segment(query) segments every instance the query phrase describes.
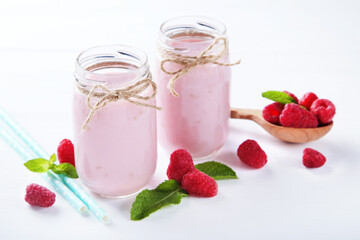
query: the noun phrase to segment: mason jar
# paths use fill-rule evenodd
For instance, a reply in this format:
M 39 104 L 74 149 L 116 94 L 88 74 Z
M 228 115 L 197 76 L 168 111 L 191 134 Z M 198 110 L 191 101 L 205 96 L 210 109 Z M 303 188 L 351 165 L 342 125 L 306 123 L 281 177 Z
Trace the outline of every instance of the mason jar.
M 154 97 L 156 93 L 156 85 L 151 79 L 147 57 L 144 52 L 136 48 L 124 45 L 104 45 L 85 50 L 77 57 L 75 73 L 73 111 L 75 146 L 75 164 L 80 180 L 92 191 L 103 196 L 112 197 L 124 196 L 140 191 L 149 181 L 155 172 L 157 157 L 156 101 Z
M 163 148 L 170 152 L 176 149 L 181 148 L 188 150 L 194 158 L 204 158 L 215 154 L 224 144 L 228 135 L 229 129 L 230 106 L 229 99 L 231 72 L 229 61 L 228 44 L 225 26 L 217 20 L 205 17 L 176 17 L 165 22 L 161 25 L 158 41 L 158 54 L 156 70 L 156 80 L 159 90 L 157 101 L 163 110 L 158 112 L 158 125 L 159 141 Z

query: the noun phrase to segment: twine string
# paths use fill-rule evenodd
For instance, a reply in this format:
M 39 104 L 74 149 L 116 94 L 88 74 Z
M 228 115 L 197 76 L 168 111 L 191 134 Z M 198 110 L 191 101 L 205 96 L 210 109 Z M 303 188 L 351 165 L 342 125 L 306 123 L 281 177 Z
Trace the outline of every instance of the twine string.
M 226 37 L 218 37 L 198 56 L 186 56 L 179 54 L 163 49 L 159 51 L 164 55 L 165 59 L 162 60 L 160 66 L 163 72 L 170 75 L 174 75 L 169 81 L 167 87 L 173 96 L 179 96 L 175 89 L 175 84 L 178 79 L 198 65 L 202 65 L 211 63 L 222 66 L 232 66 L 240 64 L 241 60 L 239 60 L 233 63 L 229 63 L 219 62 L 218 60 L 227 54 L 228 50 L 228 43 Z M 165 64 L 170 62 L 175 63 L 182 66 L 181 68 L 175 71 L 169 71 L 165 68 Z M 221 43 L 221 50 L 218 54 L 212 55 L 207 54 L 219 43 Z
M 118 101 L 122 99 L 134 104 L 141 106 L 153 108 L 161 111 L 161 108 L 154 105 L 148 104 L 137 100 L 149 100 L 155 97 L 157 92 L 157 87 L 155 83 L 151 78 L 146 78 L 132 85 L 125 88 L 111 90 L 104 86 L 99 84 L 93 86 L 91 90 L 89 91 L 77 83 L 77 87 L 81 93 L 87 95 L 87 105 L 90 111 L 83 125 L 82 124 L 82 129 L 84 132 L 87 128 L 89 123 L 93 117 L 96 112 L 100 109 L 104 107 L 109 103 Z M 147 96 L 138 95 L 149 87 L 150 85 L 153 90 L 151 95 Z M 92 105 L 91 103 L 94 98 L 99 98 L 99 100 Z

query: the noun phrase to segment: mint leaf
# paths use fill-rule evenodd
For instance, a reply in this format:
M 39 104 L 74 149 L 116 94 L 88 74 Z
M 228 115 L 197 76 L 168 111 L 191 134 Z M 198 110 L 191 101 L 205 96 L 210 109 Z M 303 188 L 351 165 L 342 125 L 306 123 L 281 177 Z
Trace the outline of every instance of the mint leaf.
M 294 99 L 286 93 L 285 92 L 277 91 L 267 91 L 262 93 L 262 96 L 269 99 L 283 104 L 292 103 L 296 103 L 295 99 Z
M 170 179 L 172 180 L 166 180 L 160 184 L 155 188 L 155 190 L 162 191 L 172 191 L 178 189 L 180 187 L 180 183 L 179 185 L 178 181 L 174 180 Z
M 30 160 L 25 163 L 24 165 L 31 171 L 40 173 L 47 172 L 49 169 L 51 165 L 50 161 L 47 160 L 42 158 L 38 158 L 36 159 Z
M 180 184 L 175 180 L 167 180 L 162 183 L 156 188 L 152 190 L 146 189 L 139 193 L 136 198 L 132 205 L 131 214 L 131 220 L 139 220 L 143 219 L 147 217 L 152 213 L 160 209 L 165 206 L 172 204 L 176 204 L 176 205 L 180 203 L 183 196 L 187 196 L 186 192 L 180 188 Z
M 54 173 L 59 174 L 64 174 L 69 177 L 72 178 L 78 178 L 78 176 L 77 172 L 75 168 L 72 164 L 68 163 L 63 163 L 59 165 L 53 165 L 53 167 L 51 169 Z
M 56 154 L 55 153 L 51 155 L 49 160 L 51 164 L 54 164 L 56 162 L 57 158 L 56 159 Z
M 160 191 L 166 192 L 171 191 L 178 190 L 176 189 L 180 188 L 180 185 L 178 181 L 170 179 L 171 180 L 166 180 L 160 184 L 158 186 L 155 190 Z M 180 192 L 181 194 L 182 192 L 183 196 L 188 196 L 187 192 L 185 190 L 181 189 Z
M 238 178 L 235 172 L 229 167 L 224 164 L 218 162 L 212 161 L 208 161 L 210 162 L 207 162 L 195 165 L 195 168 L 208 175 L 214 179 L 216 180 L 227 179 L 236 179 Z

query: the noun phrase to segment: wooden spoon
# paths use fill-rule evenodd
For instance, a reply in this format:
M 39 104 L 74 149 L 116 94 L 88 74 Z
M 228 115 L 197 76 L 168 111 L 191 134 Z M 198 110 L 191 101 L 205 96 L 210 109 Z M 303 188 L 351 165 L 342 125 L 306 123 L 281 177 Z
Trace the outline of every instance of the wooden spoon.
M 299 128 L 285 127 L 272 124 L 266 121 L 262 116 L 262 110 L 247 109 L 243 109 L 231 108 L 231 118 L 240 119 L 246 119 L 255 121 L 259 125 L 266 131 L 273 136 L 286 142 L 297 143 L 303 143 L 313 141 L 318 139 L 322 137 L 328 133 L 333 126 L 333 122 L 325 126 L 314 128 Z

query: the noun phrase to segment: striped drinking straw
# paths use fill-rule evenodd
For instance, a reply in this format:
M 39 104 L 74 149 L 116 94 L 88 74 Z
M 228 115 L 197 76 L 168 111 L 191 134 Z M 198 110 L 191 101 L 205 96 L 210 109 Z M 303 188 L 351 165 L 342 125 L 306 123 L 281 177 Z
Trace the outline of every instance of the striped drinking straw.
M 98 219 L 104 223 L 108 222 L 109 217 L 101 206 L 90 197 L 88 193 L 83 190 L 76 182 L 76 181 L 62 174 L 63 175 L 58 175 L 69 189 L 79 198 L 84 202 L 89 209 Z M 0 107 L 0 120 L 2 120 L 34 153 L 43 158 L 48 159 L 50 155 L 31 138 L 9 115 Z
M 51 172 L 41 174 L 42 177 L 49 181 L 49 182 L 57 192 L 67 200 L 79 213 L 83 214 L 87 212 L 88 210 L 87 206 L 81 201 L 79 199 L 70 189 L 66 187 L 62 181 Z M 28 147 L 23 145 L 19 139 L 9 130 L 8 130 L 6 125 L 2 122 L 0 122 L 0 136 L 22 157 L 24 161 L 31 159 L 36 158 L 36 154 L 33 153 Z

